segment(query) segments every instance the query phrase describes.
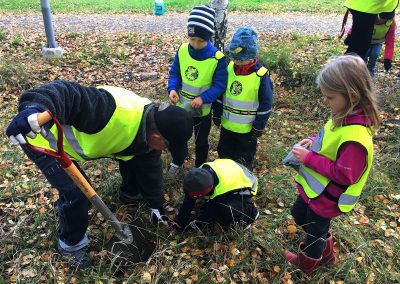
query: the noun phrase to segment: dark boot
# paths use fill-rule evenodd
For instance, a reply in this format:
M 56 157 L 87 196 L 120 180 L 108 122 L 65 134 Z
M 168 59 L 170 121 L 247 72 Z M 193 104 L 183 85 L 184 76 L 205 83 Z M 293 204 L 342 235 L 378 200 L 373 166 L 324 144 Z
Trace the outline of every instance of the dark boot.
M 284 251 L 284 254 L 287 261 L 296 266 L 301 270 L 308 275 L 311 275 L 314 271 L 319 265 L 322 258 L 316 259 L 311 258 L 305 255 L 303 251 L 304 251 L 304 243 L 299 244 L 299 250 L 298 254 L 293 253 L 287 250 Z
M 328 233 L 327 235 L 326 242 L 326 246 L 323 252 L 321 262 L 320 264 L 335 264 L 336 260 L 333 249 L 334 248 L 333 237 L 331 233 Z

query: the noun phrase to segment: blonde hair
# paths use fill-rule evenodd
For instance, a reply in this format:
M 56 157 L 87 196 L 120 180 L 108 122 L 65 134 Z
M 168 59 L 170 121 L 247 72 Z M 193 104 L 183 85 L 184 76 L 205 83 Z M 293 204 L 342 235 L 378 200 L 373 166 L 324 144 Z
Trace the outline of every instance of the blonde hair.
M 333 115 L 332 119 L 334 128 L 342 126 L 344 118 L 351 113 L 355 107 L 362 108 L 367 117 L 364 120 L 371 120 L 371 128 L 374 133 L 379 128 L 380 120 L 372 82 L 371 76 L 363 59 L 356 55 L 342 55 L 334 58 L 328 61 L 326 65 L 322 69 L 319 74 L 316 81 L 323 93 L 331 91 L 330 92 L 340 93 L 346 99 L 346 106 L 344 110 Z

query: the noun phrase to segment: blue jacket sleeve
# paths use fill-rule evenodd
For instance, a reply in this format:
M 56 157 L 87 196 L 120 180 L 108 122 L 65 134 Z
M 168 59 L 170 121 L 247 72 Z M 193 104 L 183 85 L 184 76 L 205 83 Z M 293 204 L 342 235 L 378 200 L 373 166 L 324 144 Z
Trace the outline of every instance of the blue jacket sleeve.
M 270 116 L 272 109 L 273 92 L 273 88 L 272 83 L 268 75 L 264 75 L 261 80 L 258 96 L 259 100 L 259 105 L 256 116 L 255 120 L 253 123 L 253 128 L 256 130 L 262 131 L 265 127 Z
M 225 57 L 222 57 L 218 62 L 218 64 L 214 74 L 213 79 L 212 86 L 206 91 L 201 94 L 201 97 L 203 101 L 203 103 L 208 104 L 213 102 L 226 91 L 227 79 L 227 63 Z
M 171 90 L 174 90 L 178 92 L 181 88 L 182 84 L 182 80 L 180 72 L 180 67 L 178 55 L 178 52 L 176 52 L 173 63 L 171 67 L 169 72 L 168 85 L 167 89 L 168 91 L 168 95 Z

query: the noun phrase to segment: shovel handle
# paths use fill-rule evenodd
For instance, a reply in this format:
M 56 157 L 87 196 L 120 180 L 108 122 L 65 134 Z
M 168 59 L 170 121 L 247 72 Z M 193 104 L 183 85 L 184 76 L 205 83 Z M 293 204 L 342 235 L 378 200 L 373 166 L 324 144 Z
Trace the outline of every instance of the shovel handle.
M 57 143 L 57 151 L 54 151 L 46 149 L 28 144 L 28 147 L 33 151 L 49 155 L 57 159 L 68 175 L 92 204 L 97 208 L 106 220 L 108 220 L 116 231 L 116 234 L 119 239 L 127 243 L 132 243 L 133 239 L 132 234 L 128 226 L 123 226 L 98 195 L 93 188 L 64 151 L 63 144 L 63 133 L 62 126 L 55 116 L 50 111 L 46 111 L 39 114 L 37 119 L 40 126 L 41 126 L 52 120 L 56 124 L 58 136 Z
M 94 196 L 97 195 L 93 188 L 71 160 L 65 152 L 63 146 L 63 133 L 62 126 L 55 116 L 49 111 L 44 111 L 46 112 L 39 113 L 37 119 L 40 126 L 42 126 L 48 122 L 53 120 L 56 125 L 58 134 L 57 145 L 57 151 L 50 150 L 28 144 L 28 147 L 32 150 L 36 152 L 52 156 L 58 160 L 66 172 L 69 176 L 85 195 L 89 200 Z

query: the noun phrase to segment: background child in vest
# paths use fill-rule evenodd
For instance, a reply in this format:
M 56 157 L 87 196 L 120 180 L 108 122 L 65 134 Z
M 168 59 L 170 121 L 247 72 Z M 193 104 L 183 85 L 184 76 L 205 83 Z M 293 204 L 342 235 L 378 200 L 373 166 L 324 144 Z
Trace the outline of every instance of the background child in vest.
M 199 65 L 205 60 L 210 59 L 218 60 L 217 66 L 214 70 L 212 63 L 205 69 L 198 70 L 199 66 L 189 66 L 184 62 L 184 58 L 180 58 L 178 49 L 169 73 L 168 87 L 169 97 L 169 102 L 174 105 L 179 105 L 185 99 L 178 94 L 182 89 L 183 83 L 190 84 L 191 82 L 195 83 L 197 76 L 201 77 L 200 71 L 209 75 L 209 82 L 204 82 L 211 86 L 191 101 L 191 107 L 195 109 L 201 108 L 202 106 L 210 104 L 226 90 L 227 74 L 226 69 L 227 65 L 226 61 L 222 53 L 218 52 L 210 41 L 211 36 L 214 34 L 214 21 L 215 13 L 213 9 L 206 5 L 193 7 L 188 19 L 188 27 L 189 45 L 182 44 L 179 49 L 187 48 L 191 58 L 197 61 Z M 196 155 L 195 166 L 198 167 L 207 160 L 209 147 L 208 138 L 211 126 L 211 114 L 203 115 L 204 116 L 194 117 L 194 133 L 196 148 Z M 173 160 L 167 175 L 171 177 L 175 175 L 179 167 L 183 164 L 184 160 Z M 198 72 L 196 77 L 188 77 L 189 68 Z M 219 60 L 216 58 L 217 54 L 221 56 Z M 182 72 L 186 78 L 182 78 Z M 187 70 L 180 70 L 183 68 Z
M 373 147 L 372 136 L 379 126 L 379 120 L 377 108 L 373 93 L 372 81 L 365 62 L 359 56 L 345 55 L 337 58 L 328 63 L 320 72 L 317 82 L 332 112 L 332 127 L 327 128 L 312 137 L 298 142 L 304 147 L 296 147 L 292 151 L 297 161 L 302 164 L 296 179 L 299 195 L 291 208 L 291 212 L 297 224 L 303 227 L 307 235 L 304 243 L 300 244 L 297 254 L 285 250 L 285 256 L 288 261 L 297 266 L 306 273 L 312 273 L 321 263 L 335 263 L 335 258 L 333 251 L 333 236 L 328 232 L 330 225 L 331 219 L 342 214 L 339 205 L 346 212 L 350 211 L 357 200 L 347 206 L 338 199 L 350 186 L 358 183 L 360 192 L 365 181 L 359 182 L 362 178 L 367 178 L 371 164 Z M 328 183 L 319 196 L 311 199 L 309 190 L 304 186 L 317 187 L 301 177 L 306 169 L 315 171 L 311 176 L 316 179 L 318 174 L 328 179 Z M 330 145 L 336 153 L 330 153 L 337 158 L 335 160 L 321 154 L 330 149 L 324 149 L 324 145 Z M 349 134 L 350 139 L 344 140 L 345 134 Z M 354 131 L 359 131 L 360 135 L 354 135 Z M 357 127 L 361 128 L 345 128 L 348 126 Z M 310 150 L 306 149 L 311 146 Z
M 379 58 L 383 42 L 385 42 L 384 63 L 384 67 L 387 72 L 391 69 L 394 52 L 395 33 L 396 27 L 396 23 L 394 19 L 395 13 L 393 10 L 393 12 L 383 13 L 377 14 L 375 21 L 374 30 L 371 43 L 369 48 L 366 54 L 366 59 L 367 65 L 372 77 L 375 78 L 376 62 L 378 58 Z M 350 29 L 347 37 L 344 44 L 348 44 L 352 33 L 352 29 Z
M 247 168 L 229 159 L 218 159 L 213 162 L 205 163 L 201 167 L 190 170 L 184 178 L 183 184 L 183 188 L 185 195 L 183 202 L 173 225 L 178 231 L 200 229 L 213 222 L 217 222 L 223 225 L 228 225 L 233 224 L 243 228 L 254 222 L 258 217 L 259 213 L 251 198 L 257 191 L 257 178 L 251 174 Z M 195 206 L 196 200 L 201 197 L 209 198 L 207 202 L 202 205 L 201 212 L 196 220 L 189 223 L 191 212 Z M 227 178 L 230 182 L 226 188 L 222 188 L 226 182 Z M 244 188 L 244 184 L 251 185 Z M 231 181 L 234 177 L 238 180 Z
M 252 170 L 256 152 L 257 140 L 262 134 L 272 110 L 272 84 L 266 69 L 262 65 L 257 58 L 258 46 L 258 40 L 256 32 L 250 28 L 239 28 L 235 33 L 229 45 L 229 55 L 232 60 L 229 64 L 228 69 L 228 83 L 226 91 L 213 105 L 213 121 L 218 127 L 222 123 L 220 138 L 218 146 L 218 153 L 220 158 L 229 158 L 239 162 Z M 248 114 L 237 114 L 237 111 L 246 111 Z M 243 102 L 247 102 L 248 106 L 243 105 Z M 241 122 L 236 119 L 247 120 Z M 236 101 L 238 105 L 232 105 Z M 251 112 L 250 116 L 247 111 Z M 240 82 L 248 82 L 245 84 Z

